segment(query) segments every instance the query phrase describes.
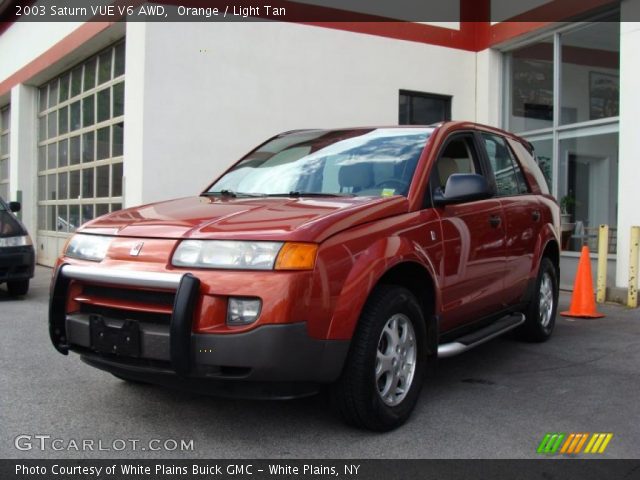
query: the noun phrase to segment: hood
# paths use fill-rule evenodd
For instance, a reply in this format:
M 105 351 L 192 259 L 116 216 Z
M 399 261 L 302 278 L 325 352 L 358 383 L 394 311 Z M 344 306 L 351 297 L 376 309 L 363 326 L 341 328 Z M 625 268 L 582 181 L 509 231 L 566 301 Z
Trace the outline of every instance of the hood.
M 279 240 L 320 242 L 339 231 L 364 223 L 407 212 L 409 203 L 405 197 L 396 196 L 386 198 L 378 197 L 255 198 L 191 197 L 140 206 L 119 211 L 98 218 L 82 226 L 78 232 L 149 238 L 167 238 Z

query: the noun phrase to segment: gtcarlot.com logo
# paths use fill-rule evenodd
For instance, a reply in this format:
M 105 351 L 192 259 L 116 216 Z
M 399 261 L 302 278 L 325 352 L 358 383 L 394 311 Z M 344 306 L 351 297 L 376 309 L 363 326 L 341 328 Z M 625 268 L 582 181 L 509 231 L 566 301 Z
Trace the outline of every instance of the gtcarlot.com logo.
M 577 454 L 581 453 L 592 454 L 600 454 L 604 453 L 610 442 L 613 437 L 613 433 L 547 433 L 542 440 L 537 449 L 537 453 L 542 454 Z
M 194 451 L 194 440 L 176 439 L 154 439 L 144 440 L 132 438 L 107 440 L 83 438 L 57 438 L 50 435 L 36 434 L 22 434 L 14 438 L 14 446 L 17 450 L 24 451 L 38 450 L 43 451 L 51 450 L 56 451 L 80 452 L 105 451 Z

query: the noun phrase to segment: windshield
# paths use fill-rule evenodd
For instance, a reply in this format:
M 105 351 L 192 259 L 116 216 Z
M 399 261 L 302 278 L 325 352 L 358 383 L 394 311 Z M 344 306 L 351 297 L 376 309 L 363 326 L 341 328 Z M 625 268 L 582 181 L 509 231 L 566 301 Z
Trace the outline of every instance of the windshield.
M 318 131 L 304 131 L 285 134 L 270 141 L 251 153 L 213 184 L 205 194 L 212 194 L 276 196 L 333 195 L 378 196 L 407 195 L 420 155 L 433 128 L 379 128 L 366 130 Z
M 8 237 L 22 235 L 24 234 L 23 230 L 20 224 L 14 216 L 6 207 L 0 196 L 0 237 Z

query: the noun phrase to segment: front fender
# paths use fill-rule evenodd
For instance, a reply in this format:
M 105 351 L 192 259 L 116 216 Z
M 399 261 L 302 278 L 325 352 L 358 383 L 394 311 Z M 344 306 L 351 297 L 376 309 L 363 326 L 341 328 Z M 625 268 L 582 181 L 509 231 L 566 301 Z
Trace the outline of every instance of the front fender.
M 408 262 L 418 264 L 428 272 L 434 282 L 436 294 L 436 304 L 440 303 L 437 272 L 428 254 L 416 243 L 407 238 L 396 236 L 392 236 L 377 240 L 366 249 L 353 257 L 353 263 L 344 282 L 331 316 L 326 335 L 329 339 L 350 339 L 352 336 L 365 303 L 371 292 L 384 274 L 397 265 Z

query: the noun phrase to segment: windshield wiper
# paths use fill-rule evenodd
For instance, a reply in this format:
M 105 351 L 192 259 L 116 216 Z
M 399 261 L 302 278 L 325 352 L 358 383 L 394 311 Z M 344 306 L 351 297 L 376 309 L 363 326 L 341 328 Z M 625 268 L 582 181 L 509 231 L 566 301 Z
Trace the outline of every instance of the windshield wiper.
M 223 196 L 235 198 L 238 197 L 263 197 L 263 194 L 254 194 L 242 192 L 236 192 L 228 189 L 224 189 L 219 191 L 210 191 L 202 193 L 201 196 Z
M 296 197 L 294 198 L 303 197 L 352 197 L 356 195 L 349 193 L 333 193 L 311 192 L 291 191 L 288 193 L 284 193 L 268 194 L 265 196 L 272 197 Z

